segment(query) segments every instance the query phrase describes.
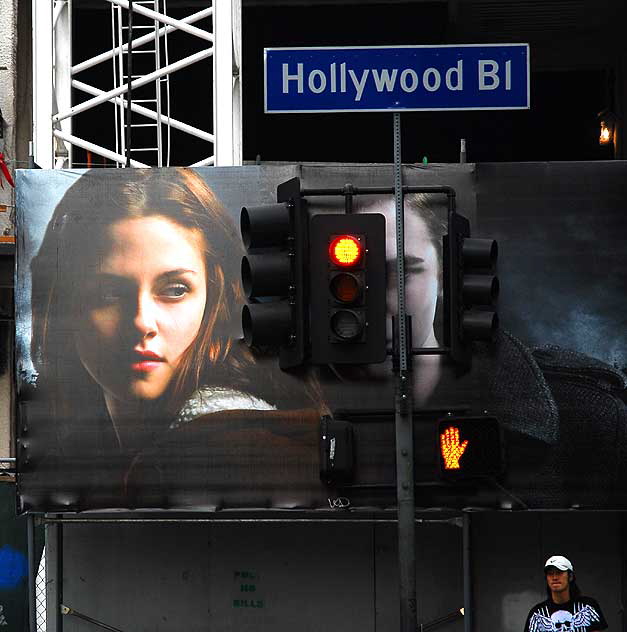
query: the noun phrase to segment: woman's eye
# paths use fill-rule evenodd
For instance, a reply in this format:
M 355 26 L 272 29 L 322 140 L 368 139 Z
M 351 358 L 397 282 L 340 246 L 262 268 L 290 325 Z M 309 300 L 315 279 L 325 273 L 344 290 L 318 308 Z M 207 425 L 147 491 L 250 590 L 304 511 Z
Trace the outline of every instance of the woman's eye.
M 92 298 L 97 302 L 101 304 L 106 304 L 118 302 L 121 300 L 123 292 L 121 288 L 113 286 L 104 285 L 94 289 L 92 292 Z
M 167 286 L 160 291 L 160 295 L 169 298 L 181 298 L 191 290 L 186 284 L 178 283 L 175 284 L 171 284 Z
M 121 297 L 121 293 L 119 291 L 111 290 L 106 290 L 101 293 L 101 297 L 102 301 L 108 303 L 115 302 L 119 301 Z

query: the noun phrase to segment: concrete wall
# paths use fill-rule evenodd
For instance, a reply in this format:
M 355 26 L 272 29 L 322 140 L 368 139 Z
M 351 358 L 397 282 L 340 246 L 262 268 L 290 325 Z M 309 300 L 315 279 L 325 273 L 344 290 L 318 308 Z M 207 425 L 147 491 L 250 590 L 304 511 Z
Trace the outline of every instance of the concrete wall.
M 3 154 L 10 171 L 14 173 L 16 153 L 16 126 L 17 30 L 17 0 L 0 0 L 0 108 L 4 122 L 4 138 L 0 140 L 0 150 Z M 0 389 L 0 457 L 11 456 L 11 376 L 8 367 L 11 355 L 9 340 L 12 335 L 12 328 L 7 326 L 7 322 L 1 322 L 0 327 Z M 4 188 L 0 188 L 0 242 L 14 235 L 13 222 L 14 190 L 3 180 Z M 10 288 L 0 287 L 1 318 L 6 318 L 11 312 Z
M 0 140 L 0 150 L 5 154 L 5 160 L 10 161 L 15 158 L 16 110 L 16 86 L 17 12 L 17 0 L 0 0 L 0 110 L 5 121 L 4 140 Z M 8 227 L 12 235 L 12 227 L 9 222 L 9 211 L 1 208 L 6 205 L 10 210 L 13 204 L 13 193 L 11 188 L 4 182 L 4 189 L 0 188 L 0 236 Z M 13 164 L 9 163 L 12 171 Z

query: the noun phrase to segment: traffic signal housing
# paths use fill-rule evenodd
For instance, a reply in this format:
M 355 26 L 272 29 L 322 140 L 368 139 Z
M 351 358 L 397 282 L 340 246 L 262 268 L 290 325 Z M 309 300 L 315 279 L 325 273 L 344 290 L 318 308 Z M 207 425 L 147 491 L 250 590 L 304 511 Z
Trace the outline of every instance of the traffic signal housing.
M 500 478 L 504 471 L 504 458 L 501 428 L 497 419 L 493 417 L 463 417 L 457 418 L 453 416 L 437 421 L 437 442 L 439 475 L 442 479 L 452 482 L 481 478 Z
M 302 365 L 305 360 L 307 329 L 305 308 L 306 292 L 304 271 L 307 254 L 307 214 L 304 201 L 301 197 L 299 178 L 295 178 L 280 185 L 277 190 L 277 204 L 242 208 L 240 218 L 241 235 L 248 254 L 242 258 L 241 269 L 242 286 L 250 303 L 242 308 L 242 326 L 245 342 L 250 347 L 279 347 L 279 368 L 286 369 Z
M 310 319 L 311 360 L 312 364 L 362 364 L 383 362 L 387 356 L 386 323 L 387 312 L 386 287 L 385 217 L 380 214 L 321 214 L 311 217 L 309 229 L 310 244 L 309 259 Z
M 468 219 L 453 212 L 449 216 L 449 232 L 443 239 L 445 288 L 444 297 L 444 307 L 446 323 L 445 330 L 446 345 L 450 348 L 450 355 L 457 364 L 467 369 L 471 367 L 472 341 L 487 341 L 493 340 L 498 328 L 498 316 L 493 307 L 499 295 L 499 281 L 494 273 L 498 256 L 498 243 L 491 239 L 478 239 L 470 237 L 470 225 Z

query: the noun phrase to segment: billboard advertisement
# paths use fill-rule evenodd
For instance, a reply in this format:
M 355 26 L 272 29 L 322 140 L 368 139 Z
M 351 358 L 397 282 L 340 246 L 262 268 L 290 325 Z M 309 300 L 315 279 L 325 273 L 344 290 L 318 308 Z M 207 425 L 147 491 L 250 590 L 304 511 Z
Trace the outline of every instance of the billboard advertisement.
M 395 381 L 391 360 L 369 365 L 336 364 L 280 370 L 273 348 L 251 349 L 242 340 L 241 310 L 246 301 L 239 276 L 244 248 L 239 232 L 240 207 L 275 203 L 277 186 L 297 176 L 303 190 L 355 187 L 391 188 L 393 180 L 390 166 L 283 165 L 234 168 L 63 171 L 21 170 L 18 179 L 18 239 L 16 305 L 18 504 L 20 511 L 79 511 L 95 509 L 266 509 L 393 508 L 395 504 L 394 423 Z M 462 371 L 444 355 L 415 355 L 412 374 L 415 422 L 417 505 L 424 507 L 544 508 L 587 507 L 627 507 L 625 409 L 625 335 L 624 254 L 619 238 L 625 194 L 619 173 L 600 172 L 615 186 L 600 190 L 585 209 L 571 202 L 585 178 L 529 168 L 500 172 L 498 166 L 453 165 L 404 169 L 407 186 L 446 185 L 455 189 L 458 211 L 470 220 L 473 236 L 497 237 L 501 246 L 501 328 L 495 341 L 476 345 L 471 370 Z M 412 193 L 405 196 L 406 292 L 414 348 L 418 350 L 444 344 L 442 238 L 447 233 L 447 198 L 443 195 Z M 466 482 L 442 481 L 438 475 L 437 420 L 448 417 L 488 414 L 498 420 L 503 433 L 506 461 L 502 476 Z M 344 418 L 352 428 L 353 463 L 350 480 L 330 483 L 321 476 L 321 419 Z M 379 213 L 386 219 L 387 310 L 396 312 L 394 198 L 391 192 L 354 196 L 353 213 Z M 342 196 L 308 198 L 309 215 L 344 212 Z M 506 195 L 502 185 L 507 178 L 517 180 Z M 605 224 L 594 223 L 595 210 L 604 214 Z M 579 320 L 566 317 L 578 309 L 583 315 Z M 576 230 L 584 218 L 590 230 Z

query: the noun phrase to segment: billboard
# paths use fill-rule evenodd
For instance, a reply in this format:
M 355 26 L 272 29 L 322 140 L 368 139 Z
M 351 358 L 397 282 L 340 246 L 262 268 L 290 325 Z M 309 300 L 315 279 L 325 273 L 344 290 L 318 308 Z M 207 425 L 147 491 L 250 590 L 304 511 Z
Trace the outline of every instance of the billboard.
M 94 509 L 268 509 L 391 508 L 395 505 L 394 382 L 391 361 L 366 366 L 332 365 L 281 372 L 272 351 L 251 351 L 242 340 L 240 312 L 245 300 L 240 283 L 241 243 L 239 225 L 240 207 L 275 203 L 277 185 L 299 176 L 303 188 L 392 187 L 391 166 L 321 166 L 287 165 L 225 168 L 19 172 L 16 307 L 18 502 L 20 511 L 78 511 Z M 473 235 L 497 237 L 501 245 L 502 329 L 495 344 L 477 345 L 471 371 L 462 372 L 444 356 L 417 355 L 413 364 L 417 506 L 506 508 L 627 507 L 624 373 L 626 363 L 624 316 L 625 257 L 619 239 L 626 190 L 618 171 L 585 164 L 555 172 L 532 166 L 465 166 L 405 167 L 405 185 L 449 185 L 457 191 L 458 210 L 472 221 Z M 407 311 L 412 315 L 413 347 L 432 347 L 442 343 L 442 238 L 447 231 L 446 196 L 413 194 L 406 196 Z M 498 419 L 505 435 L 506 469 L 503 478 L 451 484 L 438 479 L 436 421 L 446 416 L 487 414 Z M 329 415 L 349 421 L 354 435 L 354 466 L 351 482 L 330 485 L 321 479 L 320 419 Z M 394 203 L 393 194 L 355 196 L 354 213 L 383 213 L 387 223 L 387 258 L 391 272 L 395 267 Z M 309 199 L 310 214 L 342 213 L 344 200 L 334 196 Z M 387 301 L 391 314 L 396 308 L 395 278 L 388 275 Z M 591 197 L 582 186 L 594 177 L 609 181 Z M 565 316 L 577 308 L 589 315 L 574 321 Z M 604 213 L 604 225 L 590 220 L 595 211 Z M 590 229 L 578 230 L 584 217 Z

